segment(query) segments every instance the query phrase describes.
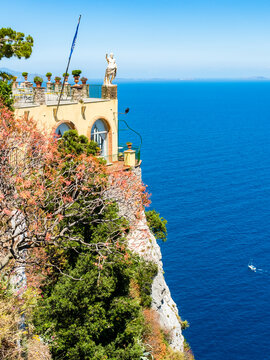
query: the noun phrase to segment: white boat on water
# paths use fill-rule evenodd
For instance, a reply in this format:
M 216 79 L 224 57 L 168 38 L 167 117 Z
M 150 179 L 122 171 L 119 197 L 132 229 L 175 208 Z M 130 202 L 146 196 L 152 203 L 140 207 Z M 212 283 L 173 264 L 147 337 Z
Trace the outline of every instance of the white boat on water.
M 248 266 L 252 271 L 256 272 L 256 267 L 251 263 L 253 262 L 249 262 Z

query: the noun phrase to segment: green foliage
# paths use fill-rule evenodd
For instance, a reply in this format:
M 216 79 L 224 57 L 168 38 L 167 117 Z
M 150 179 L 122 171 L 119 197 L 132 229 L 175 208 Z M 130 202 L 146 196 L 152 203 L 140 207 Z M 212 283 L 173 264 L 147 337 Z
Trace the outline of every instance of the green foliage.
M 48 342 L 51 342 L 51 350 L 54 359 L 61 357 L 71 359 L 93 360 L 108 359 L 138 359 L 142 354 L 142 348 L 138 345 L 137 341 L 142 335 L 144 327 L 143 315 L 138 302 L 128 296 L 128 287 L 131 270 L 129 264 L 120 261 L 114 253 L 109 256 L 101 274 L 100 280 L 97 286 L 99 270 L 94 264 L 96 259 L 95 254 L 88 253 L 79 256 L 75 268 L 68 274 L 77 278 L 81 277 L 82 281 L 75 281 L 66 276 L 62 276 L 52 290 L 49 296 L 45 293 L 36 310 L 35 317 L 36 328 Z
M 127 221 L 118 215 L 118 209 L 117 204 L 105 201 L 98 205 L 88 218 L 72 217 L 73 225 L 70 234 L 70 238 L 79 236 L 82 240 L 81 244 L 65 240 L 65 248 L 60 249 L 56 247 L 47 249 L 48 262 L 60 268 L 61 273 L 53 266 L 43 286 L 43 293 L 34 312 L 34 323 L 37 333 L 49 344 L 53 359 L 85 360 L 131 360 L 140 359 L 143 355 L 145 350 L 141 341 L 145 331 L 145 321 L 142 307 L 151 305 L 151 287 L 153 278 L 157 271 L 157 266 L 151 263 L 147 263 L 128 251 L 123 236 L 123 232 L 128 226 Z M 76 130 L 69 130 L 59 141 L 59 149 L 65 154 L 91 154 L 96 150 L 97 144 L 78 134 Z M 88 190 L 85 194 L 85 200 L 94 199 L 101 195 L 98 191 L 96 196 L 94 191 Z M 131 296 L 131 282 L 135 282 L 139 296 Z M 59 226 L 59 232 L 65 227 L 65 219 Z M 81 207 L 81 203 L 78 201 L 73 206 Z M 76 161 L 76 157 L 72 157 L 69 161 Z
M 12 289 L 8 286 L 8 282 L 1 276 L 0 283 L 0 359 L 15 359 L 17 354 L 15 346 L 11 346 L 16 342 L 16 340 L 21 338 L 21 331 L 19 331 L 18 327 L 20 308 L 20 302 L 18 297 L 12 295 Z
M 13 81 L 18 77 L 16 77 L 11 74 L 4 72 L 1 71 L 0 74 L 0 78 L 1 76 L 2 80 L 7 82 L 9 81 Z
M 64 133 L 62 138 L 59 141 L 59 146 L 66 154 L 73 153 L 79 155 L 83 153 L 90 155 L 90 154 L 95 155 L 97 151 L 98 147 L 97 143 L 93 141 L 89 141 L 87 137 L 83 135 L 79 136 L 77 130 L 69 130 Z
M 181 321 L 181 329 L 184 330 L 188 328 L 190 326 L 187 320 L 183 320 L 185 321 Z
M 46 75 L 46 77 L 51 77 L 52 75 L 52 73 L 51 72 L 47 72 Z
M 43 82 L 43 78 L 39 77 L 40 76 L 35 76 L 34 81 L 36 83 L 42 83 Z
M 55 79 L 56 80 L 58 81 L 61 80 L 61 77 L 56 76 Z
M 144 307 L 150 307 L 152 302 L 151 291 L 153 279 L 157 274 L 158 269 L 156 264 L 155 264 L 151 262 L 147 262 L 140 260 L 137 264 L 135 268 L 135 271 L 133 277 L 139 286 L 140 300 L 141 305 Z
M 9 28 L 0 28 L 0 61 L 3 57 L 10 58 L 13 56 L 20 58 L 29 58 L 32 52 L 33 38 L 30 36 L 25 37 L 24 33 L 17 32 Z M 11 110 L 13 110 L 12 106 L 13 102 L 11 84 L 8 84 L 8 81 L 15 79 L 12 75 L 1 73 L 2 81 L 0 81 L 0 97 L 4 104 Z M 28 73 L 22 73 L 27 74 Z
M 29 58 L 32 52 L 33 42 L 33 38 L 30 36 L 25 37 L 24 33 L 17 32 L 10 28 L 0 28 L 0 59 L 4 58 L 2 57 L 10 58 L 14 56 L 18 58 Z
M 72 73 L 73 76 L 80 76 L 80 75 L 82 71 L 80 70 L 73 70 Z
M 69 76 L 71 74 L 67 73 L 63 73 L 63 77 Z
M 160 216 L 161 215 L 154 210 L 151 210 L 146 212 L 146 217 L 148 225 L 150 229 L 156 238 L 165 242 L 167 239 L 167 227 L 166 229 L 167 220 Z
M 137 341 L 142 338 L 144 330 L 144 319 L 140 302 L 136 299 L 131 298 L 129 292 L 131 278 L 140 279 L 141 286 L 140 293 L 149 292 L 151 285 L 151 279 L 144 287 L 144 279 L 149 279 L 150 267 L 134 255 L 128 254 L 123 242 L 121 246 L 111 248 L 102 266 L 99 266 L 97 261 L 98 253 L 90 250 L 86 247 L 66 250 L 65 255 L 67 262 L 62 270 L 70 276 L 51 274 L 43 290 L 43 297 L 39 302 L 34 314 L 36 330 L 50 345 L 53 359 L 64 358 L 71 360 L 96 360 L 105 359 L 116 360 L 120 359 L 127 360 L 139 359 L 143 354 L 143 348 Z M 92 244 L 108 241 L 109 235 L 114 231 L 115 241 L 120 241 L 121 227 L 126 226 L 124 220 L 118 218 L 117 207 L 112 204 L 107 206 L 102 216 L 96 214 L 99 221 L 88 225 L 87 229 L 81 224 L 75 227 L 74 231 L 80 232 L 85 242 Z
M 13 106 L 12 108 L 13 103 L 12 92 L 12 88 L 11 84 L 8 84 L 7 81 L 1 81 L 0 79 L 0 97 L 4 104 L 5 105 L 11 110 L 13 110 Z
M 28 72 L 23 72 L 22 75 L 23 77 L 28 76 Z

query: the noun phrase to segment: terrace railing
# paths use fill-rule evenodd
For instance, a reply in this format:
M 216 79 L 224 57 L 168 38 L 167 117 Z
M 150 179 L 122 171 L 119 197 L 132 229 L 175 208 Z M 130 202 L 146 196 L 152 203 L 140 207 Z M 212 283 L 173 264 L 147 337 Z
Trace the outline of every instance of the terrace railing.
M 123 162 L 124 164 L 125 158 L 125 151 L 130 149 L 125 145 L 119 145 L 118 149 L 118 153 L 116 154 L 105 156 L 98 156 L 101 158 L 105 160 L 107 165 L 111 165 L 117 162 Z M 132 150 L 134 150 L 135 151 L 136 165 L 139 164 L 140 160 L 140 148 L 135 146 L 135 148 L 133 145 Z
M 54 102 L 58 102 L 60 96 L 61 90 L 61 86 L 63 85 L 59 85 L 51 84 L 49 88 L 48 86 L 45 91 L 45 100 L 47 104 Z M 64 86 L 63 92 L 61 98 L 61 102 L 68 102 L 72 101 L 72 97 L 71 86 Z
M 53 83 L 43 83 L 44 87 L 40 88 L 34 87 L 32 83 L 25 83 L 23 82 L 14 87 L 12 91 L 16 106 L 26 106 L 32 104 L 44 104 L 44 103 L 49 105 L 58 102 L 60 96 L 61 90 L 62 85 Z M 102 99 L 102 85 L 91 85 L 85 84 L 75 87 L 70 84 L 65 84 L 61 98 L 61 103 L 69 102 L 73 101 L 77 102 L 81 100 L 85 100 L 88 98 Z
M 17 104 L 21 106 L 24 105 L 30 105 L 34 104 L 34 95 L 33 88 L 31 87 L 26 87 L 20 86 L 15 89 L 13 89 L 13 96 L 15 104 Z

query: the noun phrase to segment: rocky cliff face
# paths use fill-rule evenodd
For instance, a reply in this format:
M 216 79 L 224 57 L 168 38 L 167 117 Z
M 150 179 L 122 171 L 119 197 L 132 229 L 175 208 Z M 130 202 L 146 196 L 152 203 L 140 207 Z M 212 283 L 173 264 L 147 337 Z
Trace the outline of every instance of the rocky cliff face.
M 170 332 L 170 345 L 175 350 L 184 352 L 184 338 L 181 329 L 181 321 L 179 316 L 177 307 L 171 296 L 171 294 L 163 275 L 163 269 L 162 258 L 160 248 L 154 236 L 149 229 L 144 212 L 141 212 L 138 219 L 138 207 L 136 195 L 135 194 L 133 200 L 130 196 L 128 202 L 122 189 L 112 186 L 108 193 L 108 197 L 114 199 L 118 202 L 120 215 L 126 217 L 130 222 L 133 225 L 127 239 L 129 247 L 131 250 L 137 253 L 145 259 L 156 263 L 158 267 L 158 273 L 153 281 L 152 288 L 152 308 L 158 312 L 161 327 Z M 141 181 L 141 169 L 138 167 L 132 171 L 136 176 L 137 180 Z
M 182 334 L 180 320 L 177 307 L 171 296 L 170 291 L 163 275 L 163 268 L 161 252 L 155 238 L 149 229 L 146 220 L 144 213 L 142 219 L 138 221 L 137 225 L 128 237 L 128 242 L 130 249 L 134 251 L 147 260 L 155 262 L 158 266 L 158 273 L 153 281 L 152 288 L 152 308 L 157 311 L 160 317 L 160 325 L 170 332 L 170 344 L 173 349 L 183 351 L 184 338 Z

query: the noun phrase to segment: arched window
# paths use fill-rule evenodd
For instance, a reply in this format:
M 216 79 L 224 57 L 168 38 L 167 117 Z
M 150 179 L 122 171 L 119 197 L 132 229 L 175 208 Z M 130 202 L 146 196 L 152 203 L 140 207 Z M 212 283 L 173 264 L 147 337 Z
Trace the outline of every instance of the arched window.
M 59 125 L 55 131 L 55 133 L 59 138 L 63 136 L 64 132 L 68 131 L 72 129 L 67 123 L 63 123 Z
M 106 125 L 104 121 L 100 119 L 98 119 L 93 125 L 91 132 L 91 140 L 96 141 L 101 150 L 101 155 L 103 156 L 107 156 L 107 152 L 108 144 L 107 145 L 108 130 Z

